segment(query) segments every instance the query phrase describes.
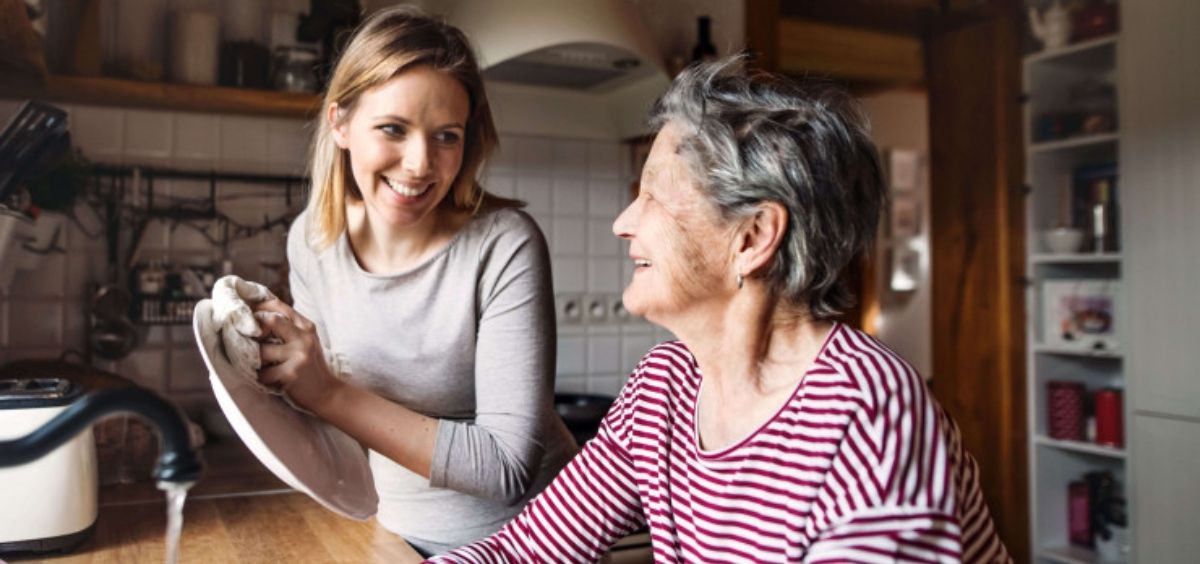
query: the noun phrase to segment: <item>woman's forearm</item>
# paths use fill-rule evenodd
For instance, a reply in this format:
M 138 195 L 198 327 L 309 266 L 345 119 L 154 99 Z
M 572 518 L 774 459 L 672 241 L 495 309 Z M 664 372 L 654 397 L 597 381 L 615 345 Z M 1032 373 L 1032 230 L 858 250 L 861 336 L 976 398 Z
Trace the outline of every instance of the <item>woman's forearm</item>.
M 438 420 L 421 414 L 347 382 L 338 382 L 320 404 L 312 406 L 314 413 L 353 437 L 366 447 L 383 455 L 414 472 L 428 478 L 438 429 Z

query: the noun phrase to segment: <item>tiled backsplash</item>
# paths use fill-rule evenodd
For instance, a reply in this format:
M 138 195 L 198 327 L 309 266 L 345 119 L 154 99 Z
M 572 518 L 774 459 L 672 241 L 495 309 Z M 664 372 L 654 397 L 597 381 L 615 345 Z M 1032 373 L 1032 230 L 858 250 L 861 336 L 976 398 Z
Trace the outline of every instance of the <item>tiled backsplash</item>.
M 642 353 L 670 334 L 640 319 L 620 315 L 619 297 L 631 270 L 624 244 L 611 235 L 611 222 L 627 202 L 630 176 L 625 148 L 619 143 L 502 135 L 502 150 L 490 165 L 485 184 L 491 192 L 522 199 L 550 242 L 555 289 L 560 309 L 584 308 L 578 316 L 561 315 L 558 342 L 558 388 L 562 391 L 615 394 Z M 303 174 L 308 136 L 308 125 L 300 120 L 78 106 L 68 106 L 73 141 L 92 161 L 204 170 L 291 174 Z M 67 252 L 48 255 L 37 269 L 18 272 L 7 294 L 0 297 L 0 362 L 26 358 L 58 358 L 65 350 L 84 350 L 90 287 L 103 282 L 106 274 L 102 223 L 83 207 L 78 214 L 83 227 L 70 223 L 60 244 Z M 100 361 L 98 365 L 186 402 L 202 402 L 210 398 L 205 371 L 192 340 L 190 325 L 138 327 L 142 343 L 127 357 L 114 363 Z M 143 260 L 167 259 L 178 264 L 205 264 L 221 258 L 221 252 L 193 226 L 158 221 L 147 227 L 140 256 Z M 303 195 L 294 191 L 290 208 L 281 187 L 229 184 L 217 186 L 220 211 L 243 222 L 257 222 L 303 206 Z M 275 272 L 270 265 L 283 259 L 285 232 L 280 229 L 231 245 L 229 253 L 236 274 L 273 284 Z M 179 197 L 203 197 L 209 188 L 204 182 L 172 181 L 155 189 Z M 11 101 L 0 101 L 0 121 L 5 121 L 19 106 Z M 589 315 L 585 306 L 595 304 L 603 315 Z

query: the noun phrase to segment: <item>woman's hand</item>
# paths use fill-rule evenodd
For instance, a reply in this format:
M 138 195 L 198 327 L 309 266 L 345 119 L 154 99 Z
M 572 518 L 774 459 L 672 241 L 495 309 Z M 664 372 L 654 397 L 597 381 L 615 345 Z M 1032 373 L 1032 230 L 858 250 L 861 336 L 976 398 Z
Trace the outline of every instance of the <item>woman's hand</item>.
M 321 404 L 330 399 L 334 391 L 343 383 L 331 371 L 326 362 L 315 324 L 278 299 L 272 299 L 253 305 L 255 315 L 268 340 L 272 337 L 282 342 L 277 344 L 266 342 L 259 347 L 263 367 L 258 374 L 258 381 L 266 385 L 277 387 L 287 394 L 297 405 L 318 414 L 322 413 Z

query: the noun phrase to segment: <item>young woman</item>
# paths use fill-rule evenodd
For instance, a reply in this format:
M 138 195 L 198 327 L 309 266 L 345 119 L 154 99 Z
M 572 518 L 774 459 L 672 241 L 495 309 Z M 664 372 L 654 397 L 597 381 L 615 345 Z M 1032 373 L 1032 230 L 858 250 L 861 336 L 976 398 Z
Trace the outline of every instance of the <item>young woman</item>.
M 339 59 L 326 92 L 311 161 L 312 195 L 289 233 L 288 248 L 294 309 L 276 300 L 255 308 L 282 314 L 262 317 L 264 328 L 283 342 L 262 345 L 260 382 L 281 387 L 295 403 L 345 431 L 367 447 L 380 500 L 378 521 L 427 555 L 467 543 L 496 531 L 551 479 L 575 451 L 574 442 L 553 409 L 555 327 L 548 255 L 542 233 L 516 203 L 486 194 L 475 177 L 498 141 L 480 73 L 468 42 L 459 29 L 402 7 L 380 11 L 365 20 Z M 334 374 L 324 354 L 331 350 L 348 374 Z

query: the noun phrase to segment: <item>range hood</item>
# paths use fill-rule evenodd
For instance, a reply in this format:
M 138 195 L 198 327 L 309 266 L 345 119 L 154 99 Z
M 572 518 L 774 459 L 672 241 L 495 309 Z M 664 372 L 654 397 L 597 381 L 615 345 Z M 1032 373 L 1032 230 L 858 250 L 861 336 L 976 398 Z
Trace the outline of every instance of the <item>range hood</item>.
M 626 0 L 458 0 L 446 18 L 466 33 L 476 45 L 485 77 L 491 80 L 591 91 L 609 91 L 655 73 L 664 74 L 662 62 L 650 34 L 633 4 Z
M 510 133 L 593 138 L 630 138 L 646 133 L 646 118 L 655 101 L 670 84 L 659 52 L 635 5 L 627 0 L 454 0 L 439 6 L 447 21 L 463 30 L 476 46 L 500 131 Z

